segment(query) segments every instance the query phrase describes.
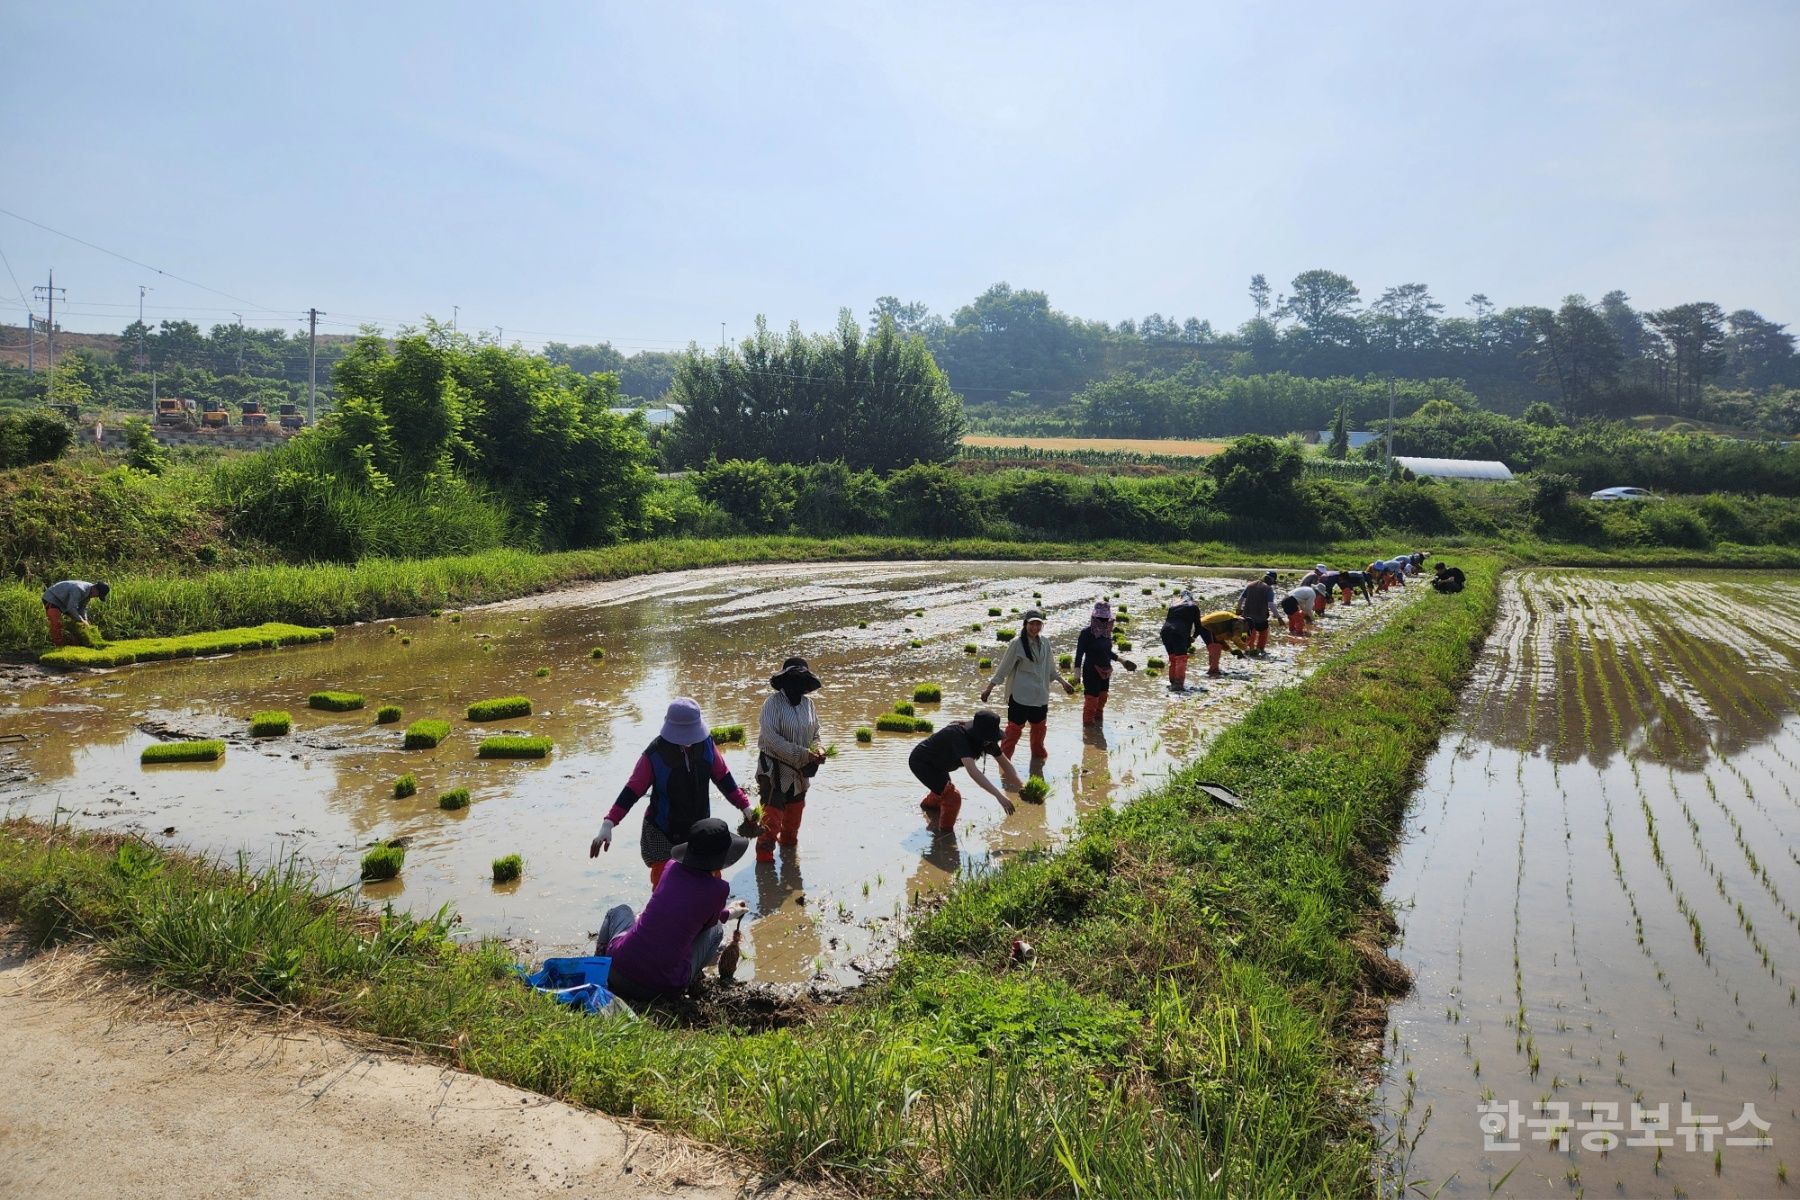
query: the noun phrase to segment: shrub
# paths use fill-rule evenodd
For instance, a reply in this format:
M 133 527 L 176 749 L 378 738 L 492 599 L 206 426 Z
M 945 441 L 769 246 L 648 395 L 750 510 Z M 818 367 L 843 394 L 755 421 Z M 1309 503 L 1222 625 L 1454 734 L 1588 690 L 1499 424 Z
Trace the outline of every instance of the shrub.
M 1049 792 L 1049 785 L 1043 777 L 1034 775 L 1025 782 L 1020 793 L 1021 799 L 1027 802 L 1037 804 L 1043 803 Z
M 941 701 L 942 695 L 941 685 L 934 683 L 922 683 L 915 686 L 913 693 L 913 700 L 917 702 L 936 703 Z
M 856 727 L 855 734 L 855 739 L 858 743 L 865 744 L 873 743 L 873 730 L 866 726 Z
M 68 423 L 59 416 L 41 410 L 21 413 L 0 414 L 0 468 L 13 468 L 54 461 L 64 453 L 73 440 L 73 431 Z
M 591 649 L 588 656 L 593 660 L 598 661 L 603 660 L 606 656 L 605 648 L 596 646 Z
M 895 703 L 893 707 L 893 712 L 909 717 L 915 716 L 915 709 L 912 701 L 902 700 Z
M 485 739 L 478 746 L 478 757 L 491 758 L 541 759 L 547 756 L 555 746 L 551 738 L 542 736 L 498 736 Z
M 1645 503 L 1638 506 L 1643 510 L 1641 518 L 1652 539 L 1660 545 L 1699 549 L 1710 549 L 1713 543 L 1713 535 L 1695 511 L 1684 504 L 1672 503 Z
M 308 706 L 314 709 L 329 711 L 349 711 L 363 708 L 365 704 L 365 697 L 359 693 L 335 691 L 314 692 L 308 696 Z
M 362 857 L 360 871 L 361 879 L 365 881 L 379 881 L 393 879 L 400 874 L 405 859 L 405 847 L 389 844 L 373 848 Z
M 451 727 L 447 721 L 436 719 L 420 719 L 410 724 L 404 733 L 404 749 L 425 749 L 434 748 L 450 735 Z
M 455 811 L 467 809 L 470 803 L 470 794 L 467 788 L 455 788 L 440 794 L 437 800 L 437 805 L 441 810 L 450 811 Z
M 469 721 L 483 722 L 530 715 L 532 711 L 532 703 L 529 698 L 522 696 L 512 696 L 478 701 L 468 705 L 466 716 Z
M 720 745 L 738 743 L 743 743 L 745 739 L 745 726 L 738 724 L 714 727 L 709 731 L 714 743 Z
M 910 733 L 915 731 L 915 719 L 909 715 L 894 712 L 881 714 L 876 720 L 875 729 L 886 732 L 893 732 Z
M 153 744 L 144 748 L 141 754 L 141 764 L 211 762 L 222 757 L 225 751 L 225 742 L 218 739 L 208 739 Z
M 403 711 L 400 705 L 384 705 L 377 710 L 376 723 L 381 724 L 397 723 L 403 715 Z
M 393 794 L 395 798 L 405 798 L 415 795 L 417 791 L 417 782 L 415 776 L 409 773 L 398 778 L 393 785 Z
M 291 715 L 285 710 L 269 710 L 255 713 L 250 720 L 250 732 L 252 737 L 274 737 L 288 734 L 291 729 Z
M 492 867 L 493 882 L 499 884 L 517 881 L 522 875 L 522 857 L 515 853 L 493 860 Z

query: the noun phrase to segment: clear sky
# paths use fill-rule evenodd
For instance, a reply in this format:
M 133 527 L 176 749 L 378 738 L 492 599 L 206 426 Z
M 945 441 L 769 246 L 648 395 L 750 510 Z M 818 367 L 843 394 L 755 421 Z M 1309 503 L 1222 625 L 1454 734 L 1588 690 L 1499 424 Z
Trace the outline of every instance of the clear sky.
M 610 340 L 627 351 L 742 335 L 755 314 L 822 328 L 842 305 L 862 316 L 881 293 L 922 300 L 946 315 L 997 280 L 1047 290 L 1055 306 L 1086 317 L 1199 316 L 1230 328 L 1248 316 L 1247 279 L 1261 270 L 1275 287 L 1313 266 L 1347 272 L 1371 299 L 1386 285 L 1423 280 L 1454 313 L 1478 290 L 1505 306 L 1623 288 L 1641 308 L 1705 298 L 1800 325 L 1800 0 L 1491 3 L 855 4 L 82 3 L 12 4 L 0 22 L 0 207 L 239 298 L 223 298 L 0 215 L 0 247 L 26 294 L 54 266 L 69 328 L 116 329 L 135 316 L 138 283 L 152 284 L 150 317 L 292 325 L 313 304 L 339 333 L 370 317 L 390 328 L 428 313 L 525 342 Z M 0 276 L 0 320 L 21 322 L 15 281 Z

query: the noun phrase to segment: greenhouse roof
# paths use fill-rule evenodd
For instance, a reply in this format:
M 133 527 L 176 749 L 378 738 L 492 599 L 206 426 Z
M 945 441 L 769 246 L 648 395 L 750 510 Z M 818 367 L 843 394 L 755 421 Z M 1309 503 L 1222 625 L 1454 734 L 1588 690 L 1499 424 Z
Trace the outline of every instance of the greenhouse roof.
M 1486 480 L 1510 480 L 1514 475 L 1503 462 L 1492 460 L 1472 460 L 1395 456 L 1395 462 L 1416 476 Z

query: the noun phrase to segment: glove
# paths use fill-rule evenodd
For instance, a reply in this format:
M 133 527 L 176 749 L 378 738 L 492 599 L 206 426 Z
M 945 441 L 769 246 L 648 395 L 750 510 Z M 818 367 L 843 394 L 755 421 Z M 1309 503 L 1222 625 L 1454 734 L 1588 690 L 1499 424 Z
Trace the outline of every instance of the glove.
M 609 849 L 615 827 L 614 821 L 605 818 L 602 823 L 598 834 L 590 845 L 590 857 L 596 857 L 601 849 Z

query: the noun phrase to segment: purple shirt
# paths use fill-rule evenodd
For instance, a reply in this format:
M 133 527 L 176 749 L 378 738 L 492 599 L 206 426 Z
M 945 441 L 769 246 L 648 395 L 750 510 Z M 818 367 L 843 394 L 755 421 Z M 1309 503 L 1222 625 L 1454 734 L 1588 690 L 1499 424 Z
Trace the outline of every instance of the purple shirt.
M 723 905 L 730 892 L 726 881 L 694 870 L 680 862 L 670 861 L 651 897 L 631 929 L 613 939 L 606 950 L 612 958 L 612 970 L 625 976 L 630 982 L 651 990 L 680 990 L 690 985 L 695 942 L 709 926 L 729 919 Z

